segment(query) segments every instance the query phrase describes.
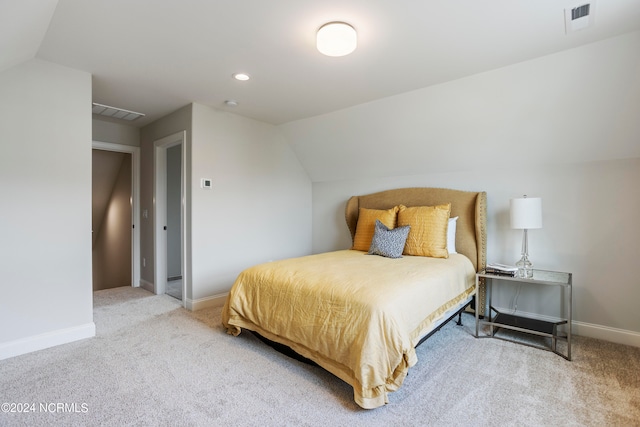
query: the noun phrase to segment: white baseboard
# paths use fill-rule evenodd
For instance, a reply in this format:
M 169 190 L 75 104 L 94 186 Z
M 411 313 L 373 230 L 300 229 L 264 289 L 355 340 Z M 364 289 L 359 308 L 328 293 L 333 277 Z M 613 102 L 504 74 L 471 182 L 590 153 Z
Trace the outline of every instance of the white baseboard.
M 577 321 L 572 321 L 572 334 L 606 341 L 621 344 L 628 345 L 640 348 L 640 333 L 632 331 L 614 328 L 600 325 Z M 557 318 L 519 311 L 518 314 L 528 317 L 552 322 L 558 320 Z M 497 311 L 511 314 L 513 310 L 502 308 L 497 308 Z
M 608 327 L 600 325 L 586 323 L 584 322 L 572 321 L 572 332 L 576 335 L 599 339 L 615 343 L 627 345 L 636 347 L 640 347 L 640 333 L 632 331 Z
M 211 296 L 194 300 L 187 298 L 184 301 L 184 307 L 191 311 L 195 311 L 211 307 L 222 307 L 227 299 L 228 292 L 222 294 L 218 294 Z M 150 292 L 155 293 L 155 288 L 154 284 L 143 279 L 140 279 L 140 287 Z
M 83 339 L 94 337 L 96 333 L 96 325 L 92 322 L 83 325 L 49 332 L 0 344 L 0 360 L 9 358 L 63 344 L 69 343 Z
M 207 308 L 214 307 L 222 307 L 227 299 L 228 293 L 222 293 L 224 294 L 219 294 L 208 297 L 198 299 L 194 300 L 188 299 L 185 300 L 185 308 L 191 311 L 195 311 Z
M 155 293 L 155 288 L 154 284 L 143 279 L 140 279 L 139 287 L 140 287 L 150 292 Z

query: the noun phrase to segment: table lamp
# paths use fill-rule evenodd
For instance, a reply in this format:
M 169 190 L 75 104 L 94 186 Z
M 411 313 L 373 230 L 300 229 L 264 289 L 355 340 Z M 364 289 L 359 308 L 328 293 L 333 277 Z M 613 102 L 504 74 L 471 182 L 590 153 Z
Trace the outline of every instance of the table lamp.
M 523 229 L 522 254 L 521 259 L 516 263 L 518 277 L 523 278 L 533 278 L 532 262 L 529 260 L 528 247 L 528 230 L 542 228 L 542 205 L 541 198 L 528 198 L 525 194 L 522 198 L 510 199 L 510 218 L 511 228 L 516 229 Z

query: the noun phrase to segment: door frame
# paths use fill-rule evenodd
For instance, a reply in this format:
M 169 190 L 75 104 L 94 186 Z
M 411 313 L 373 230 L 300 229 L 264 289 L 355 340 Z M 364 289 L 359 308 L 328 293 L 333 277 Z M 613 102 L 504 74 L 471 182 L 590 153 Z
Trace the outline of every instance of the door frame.
M 187 198 L 186 137 L 186 131 L 180 131 L 155 141 L 154 142 L 154 242 L 154 258 L 155 262 L 154 279 L 154 294 L 162 294 L 166 293 L 167 279 L 167 239 L 165 227 L 166 223 L 166 207 L 167 203 L 166 196 L 166 155 L 167 149 L 181 144 L 181 252 L 182 274 L 182 305 L 186 307 L 187 296 L 188 270 L 186 247 L 187 228 L 187 208 L 188 202 Z
M 131 154 L 132 166 L 131 198 L 132 210 L 131 224 L 132 226 L 132 256 L 131 287 L 140 287 L 140 229 L 139 222 L 136 220 L 140 218 L 140 148 L 138 147 L 114 143 L 92 140 L 92 149 L 96 149 L 106 151 L 126 153 Z

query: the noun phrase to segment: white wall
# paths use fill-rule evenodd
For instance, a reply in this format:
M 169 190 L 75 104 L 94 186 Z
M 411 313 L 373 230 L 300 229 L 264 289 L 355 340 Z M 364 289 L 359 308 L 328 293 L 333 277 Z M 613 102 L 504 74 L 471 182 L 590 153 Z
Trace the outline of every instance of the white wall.
M 0 286 L 0 359 L 95 335 L 92 312 L 91 225 L 91 74 L 33 59 L 0 73 L 0 121 L 2 154 L 0 158 L 0 258 L 2 277 Z
M 276 127 L 198 104 L 193 104 L 192 171 L 192 276 L 194 300 L 226 293 L 241 270 L 256 263 L 294 256 L 308 255 L 311 251 L 311 181 L 297 158 Z M 210 190 L 200 189 L 200 178 L 211 178 L 214 187 Z
M 526 165 L 640 157 L 638 106 L 640 95 L 640 31 L 507 67 L 319 116 L 284 124 L 281 128 L 314 182 L 373 177 L 408 175 L 445 171 L 478 169 L 480 165 L 515 163 Z
M 635 188 L 640 178 L 640 34 L 636 32 L 470 77 L 280 126 L 283 132 L 313 180 L 313 253 L 350 246 L 350 236 L 344 221 L 344 205 L 349 196 L 405 186 L 431 186 L 487 191 L 489 207 L 488 260 L 511 263 L 519 258 L 521 232 L 508 229 L 508 199 L 526 194 L 543 198 L 544 228 L 530 232 L 530 255 L 537 267 L 574 272 L 574 317 L 578 333 L 640 345 L 640 312 L 635 308 L 640 298 L 640 285 L 634 262 L 640 255 L 640 224 L 637 220 L 640 194 Z M 545 306 L 548 296 L 544 296 L 537 307 Z

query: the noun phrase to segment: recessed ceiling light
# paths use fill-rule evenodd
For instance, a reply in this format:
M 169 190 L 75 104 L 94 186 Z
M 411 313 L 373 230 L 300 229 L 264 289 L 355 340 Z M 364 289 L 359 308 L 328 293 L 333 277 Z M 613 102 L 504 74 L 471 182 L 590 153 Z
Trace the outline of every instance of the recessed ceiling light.
M 348 55 L 356 49 L 357 45 L 357 34 L 355 30 L 351 25 L 344 22 L 330 22 L 321 26 L 317 33 L 317 49 L 325 55 L 336 57 Z
M 225 103 L 228 107 L 236 107 L 238 106 L 238 102 L 235 100 L 226 100 Z
M 244 73 L 236 73 L 232 76 L 237 80 L 242 81 L 246 81 L 250 79 L 250 77 L 248 74 Z

